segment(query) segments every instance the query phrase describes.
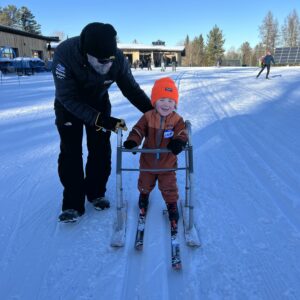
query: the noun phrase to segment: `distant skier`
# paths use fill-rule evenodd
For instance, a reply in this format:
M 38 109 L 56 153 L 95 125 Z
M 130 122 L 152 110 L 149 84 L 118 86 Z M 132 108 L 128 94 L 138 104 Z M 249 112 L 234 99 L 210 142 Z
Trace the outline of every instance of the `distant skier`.
M 176 69 L 177 63 L 176 58 L 174 55 L 172 58 L 172 71 L 176 71 Z
M 140 159 L 140 169 L 146 169 L 175 168 L 177 165 L 177 159 L 176 155 L 180 153 L 186 145 L 187 139 L 187 133 L 183 119 L 175 110 L 178 103 L 178 91 L 173 79 L 166 77 L 156 81 L 152 89 L 151 100 L 154 109 L 149 111 L 144 114 L 133 128 L 124 144 L 125 149 L 131 149 L 141 144 L 144 137 L 143 148 L 169 148 L 173 153 L 142 153 Z M 156 180 L 158 180 L 158 186 L 166 203 L 169 215 L 170 222 L 177 227 L 177 223 L 179 216 L 177 204 L 178 198 L 178 189 L 175 171 L 147 172 L 140 171 L 138 183 L 138 188 L 140 192 L 139 201 L 140 214 L 146 213 L 149 199 L 149 195 L 155 186 Z
M 161 59 L 161 70 L 163 73 L 166 69 L 166 60 L 164 56 L 162 56 Z
M 151 64 L 152 62 L 151 58 L 148 58 L 147 62 L 147 66 L 148 70 L 152 70 Z
M 266 67 L 267 67 L 267 70 L 266 79 L 269 79 L 270 68 L 271 66 L 271 61 L 275 66 L 275 62 L 273 56 L 272 57 L 270 50 L 269 52 L 268 50 L 266 55 L 263 59 L 261 63 L 261 69 L 260 71 L 256 77 L 257 79 Z

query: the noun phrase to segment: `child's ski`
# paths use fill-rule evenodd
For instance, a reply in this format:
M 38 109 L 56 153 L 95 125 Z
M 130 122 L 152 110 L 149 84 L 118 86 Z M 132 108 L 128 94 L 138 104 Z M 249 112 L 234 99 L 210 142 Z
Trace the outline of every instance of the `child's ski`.
M 172 268 L 176 270 L 180 270 L 182 267 L 180 253 L 180 246 L 177 234 L 178 233 L 177 228 L 177 223 L 174 221 L 172 221 L 170 225 L 171 225 L 171 254 Z
M 138 250 L 142 250 L 143 248 L 144 237 L 144 233 L 146 217 L 146 212 L 143 208 L 143 210 L 140 210 L 140 214 L 139 215 L 137 228 L 135 242 L 135 249 Z

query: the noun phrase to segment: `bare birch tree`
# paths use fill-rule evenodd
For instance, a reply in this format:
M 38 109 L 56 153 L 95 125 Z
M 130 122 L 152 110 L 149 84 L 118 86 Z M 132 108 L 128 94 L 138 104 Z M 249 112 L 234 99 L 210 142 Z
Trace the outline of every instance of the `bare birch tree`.
M 260 33 L 261 41 L 265 48 L 266 49 L 273 51 L 275 49 L 277 42 L 278 44 L 279 34 L 278 23 L 277 19 L 274 18 L 272 13 L 270 10 L 265 17 L 262 23 L 262 24 L 259 28 Z
M 282 41 L 284 46 L 287 47 L 293 47 L 300 46 L 300 24 L 299 17 L 295 9 L 286 17 L 286 18 L 282 27 Z

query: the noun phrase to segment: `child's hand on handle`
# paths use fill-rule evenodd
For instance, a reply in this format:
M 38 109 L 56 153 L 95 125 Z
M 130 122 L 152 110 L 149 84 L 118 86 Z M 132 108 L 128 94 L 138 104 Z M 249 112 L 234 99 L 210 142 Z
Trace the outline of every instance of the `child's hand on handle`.
M 123 144 L 123 146 L 127 149 L 132 149 L 138 146 L 136 142 L 132 140 L 126 140 Z M 134 154 L 136 154 L 136 152 L 131 152 Z
M 186 142 L 183 141 L 179 139 L 172 139 L 167 146 L 168 149 L 172 151 L 171 152 L 175 155 L 178 155 L 183 150 L 186 145 Z

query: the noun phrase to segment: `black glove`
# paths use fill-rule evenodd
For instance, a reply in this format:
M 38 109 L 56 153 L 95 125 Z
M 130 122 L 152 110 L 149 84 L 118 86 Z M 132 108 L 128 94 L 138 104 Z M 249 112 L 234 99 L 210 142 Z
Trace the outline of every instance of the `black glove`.
M 96 131 L 99 131 L 103 129 L 112 131 L 117 132 L 118 128 L 120 128 L 125 131 L 127 130 L 126 124 L 124 120 L 122 119 L 115 118 L 110 116 L 102 116 L 101 113 L 99 113 L 95 121 Z
M 123 144 L 123 146 L 127 149 L 131 149 L 135 147 L 137 147 L 137 143 L 135 141 L 131 140 L 126 140 Z M 137 152 L 131 152 L 135 155 Z
M 171 152 L 175 155 L 178 155 L 183 150 L 186 145 L 186 142 L 183 141 L 179 139 L 172 139 L 167 146 L 168 149 L 172 151 Z

